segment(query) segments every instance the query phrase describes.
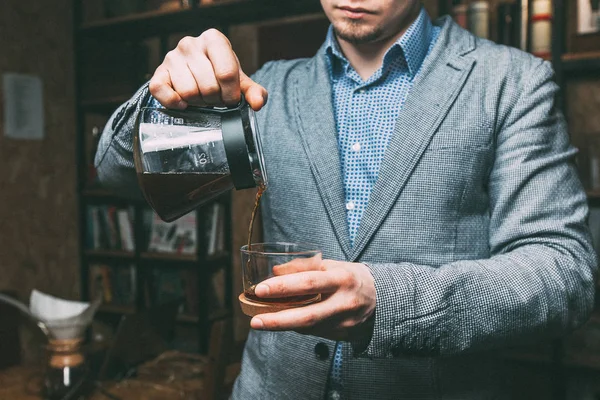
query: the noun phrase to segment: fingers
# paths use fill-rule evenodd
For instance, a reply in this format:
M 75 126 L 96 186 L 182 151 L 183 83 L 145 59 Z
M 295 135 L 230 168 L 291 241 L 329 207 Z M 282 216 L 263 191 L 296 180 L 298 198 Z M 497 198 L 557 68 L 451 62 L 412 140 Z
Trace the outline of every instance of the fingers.
M 322 262 L 321 254 L 319 254 L 309 258 L 298 258 L 294 259 L 289 262 L 273 267 L 273 272 L 275 276 L 308 271 L 325 271 L 326 269 Z
M 240 68 L 237 57 L 235 55 L 227 38 L 223 35 L 219 33 L 209 34 L 207 33 L 205 43 L 205 53 L 212 66 L 214 76 L 220 88 L 221 99 L 225 105 L 236 105 L 240 100 Z
M 172 85 L 173 88 L 182 99 L 188 103 L 202 103 L 202 98 L 201 93 L 194 75 L 188 66 L 184 57 L 177 53 L 173 52 L 169 59 L 169 72 Z
M 338 279 L 334 273 L 323 271 L 307 271 L 297 273 L 273 277 L 266 280 L 258 284 L 255 289 L 256 296 L 267 298 L 274 298 L 294 296 L 324 293 L 328 293 L 337 290 L 339 286 Z
M 158 100 L 164 107 L 170 108 L 185 109 L 188 105 L 173 88 L 168 70 L 164 67 L 160 66 L 156 71 L 149 84 L 149 89 L 152 96 Z
M 168 108 L 186 108 L 188 104 L 221 106 L 226 105 L 234 105 L 239 103 L 242 92 L 250 106 L 256 111 L 263 107 L 267 100 L 267 91 L 244 74 L 228 39 L 220 32 L 211 28 L 198 37 L 184 37 L 178 44 L 176 48 L 168 53 L 163 62 L 156 71 L 150 83 L 150 93 L 163 105 Z
M 299 330 L 311 328 L 319 323 L 332 317 L 336 314 L 336 310 L 330 302 L 325 301 L 302 307 L 294 308 L 273 313 L 260 314 L 252 318 L 250 325 L 254 329 L 279 331 L 288 330 Z

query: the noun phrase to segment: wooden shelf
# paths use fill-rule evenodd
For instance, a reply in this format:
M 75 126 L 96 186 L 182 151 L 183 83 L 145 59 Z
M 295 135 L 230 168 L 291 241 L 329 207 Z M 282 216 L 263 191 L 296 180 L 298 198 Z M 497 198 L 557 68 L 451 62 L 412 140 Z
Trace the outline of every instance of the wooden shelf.
M 218 2 L 198 6 L 193 8 L 168 11 L 152 11 L 86 23 L 79 27 L 79 33 L 85 37 L 99 37 L 109 39 L 120 39 L 124 37 L 132 39 L 154 36 L 171 32 L 200 31 L 212 26 L 253 22 L 264 20 L 315 13 L 322 13 L 320 3 L 316 1 L 296 0 L 222 0 Z
M 98 311 L 99 313 L 112 314 L 133 314 L 135 313 L 135 309 L 133 306 L 129 306 L 109 304 L 104 304 L 99 307 Z
M 563 70 L 567 72 L 596 72 L 600 73 L 600 52 L 585 52 L 583 53 L 568 53 L 563 55 L 562 58 Z
M 590 354 L 567 355 L 563 361 L 564 365 L 569 368 L 576 368 L 600 371 L 600 357 L 595 355 L 591 352 Z
M 142 202 L 144 200 L 138 199 L 134 199 L 125 197 L 110 191 L 100 188 L 87 188 L 82 191 L 82 196 L 89 200 L 110 201 L 121 203 L 126 203 L 130 204 Z
M 206 257 L 205 261 L 208 263 L 218 263 L 223 262 L 229 259 L 230 254 L 227 252 L 220 252 Z
M 140 256 L 142 260 L 175 262 L 198 263 L 204 265 L 208 264 L 210 265 L 222 263 L 228 261 L 229 253 L 227 252 L 222 252 L 209 256 L 204 259 L 200 259 L 194 254 L 182 254 L 162 252 L 142 252 Z
M 232 311 L 229 309 L 217 309 L 219 310 L 215 310 L 210 313 L 208 318 L 210 322 L 227 318 L 232 315 Z
M 589 203 L 594 205 L 597 206 L 600 202 L 600 190 L 596 189 L 597 190 L 587 190 L 586 192 L 588 200 Z
M 191 315 L 185 314 L 179 314 L 176 319 L 177 321 L 178 322 L 195 324 L 199 322 L 199 320 L 198 316 Z
M 118 96 L 114 96 L 82 100 L 79 104 L 83 109 L 87 111 L 108 112 L 112 113 L 117 107 L 126 102 L 130 99 L 130 95 L 120 95 Z
M 209 313 L 208 320 L 212 322 L 226 318 L 232 315 L 232 311 L 228 309 L 219 309 Z M 186 314 L 180 314 L 176 317 L 177 322 L 195 324 L 199 322 L 198 316 Z
M 128 251 L 114 250 L 85 250 L 85 256 L 93 258 L 105 258 L 122 259 L 133 260 L 136 255 L 132 252 Z
M 179 262 L 198 262 L 198 259 L 195 254 L 183 254 L 160 252 L 143 252 L 140 257 L 144 260 L 162 261 Z

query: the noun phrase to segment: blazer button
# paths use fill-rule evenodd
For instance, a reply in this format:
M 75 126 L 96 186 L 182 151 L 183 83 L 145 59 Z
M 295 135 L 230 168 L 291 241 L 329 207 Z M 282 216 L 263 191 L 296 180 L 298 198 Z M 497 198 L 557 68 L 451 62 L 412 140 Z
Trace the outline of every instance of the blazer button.
M 329 356 L 329 350 L 328 346 L 324 343 L 320 342 L 316 344 L 314 349 L 317 359 L 322 360 L 326 360 Z

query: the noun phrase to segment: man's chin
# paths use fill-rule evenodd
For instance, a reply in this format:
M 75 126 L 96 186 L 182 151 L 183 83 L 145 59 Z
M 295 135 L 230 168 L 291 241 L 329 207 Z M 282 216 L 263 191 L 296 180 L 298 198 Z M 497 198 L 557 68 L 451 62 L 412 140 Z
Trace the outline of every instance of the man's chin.
M 359 25 L 361 24 L 348 24 L 341 28 L 336 28 L 334 25 L 334 30 L 336 37 L 347 42 L 354 44 L 363 44 L 372 43 L 377 41 L 381 39 L 382 34 L 379 30 Z

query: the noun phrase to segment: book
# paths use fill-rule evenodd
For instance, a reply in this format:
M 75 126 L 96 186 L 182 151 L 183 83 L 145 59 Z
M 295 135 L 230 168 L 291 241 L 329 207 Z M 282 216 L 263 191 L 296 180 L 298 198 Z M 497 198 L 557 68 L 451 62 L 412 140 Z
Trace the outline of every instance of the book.
M 108 233 L 110 249 L 115 250 L 121 250 L 121 245 L 120 232 L 117 223 L 117 216 L 116 218 L 117 208 L 114 206 L 107 206 L 103 207 L 104 215 L 108 229 Z
M 183 300 L 179 312 L 183 313 L 185 309 L 185 283 L 179 270 L 175 269 L 153 269 L 151 297 L 152 306 L 157 306 L 177 300 Z
M 452 6 L 452 15 L 456 23 L 464 29 L 468 29 L 468 5 L 460 2 L 456 2 Z
M 531 7 L 531 38 L 530 42 L 532 55 L 533 54 L 539 57 L 548 58 L 551 56 L 552 19 L 552 4 L 551 0 L 533 0 Z
M 175 221 L 168 223 L 163 221 L 158 215 L 154 214 L 152 219 L 150 239 L 148 247 L 148 251 L 184 254 L 195 254 L 197 243 L 197 222 L 195 213 L 190 213 Z
M 520 0 L 521 10 L 521 26 L 520 33 L 521 31 L 520 44 L 520 49 L 524 51 L 528 51 L 529 49 L 529 1 L 531 0 Z
M 110 274 L 110 267 L 103 264 L 94 264 L 90 266 L 89 277 L 90 284 L 89 289 L 90 297 L 94 299 L 101 296 L 103 303 L 110 304 L 113 302 L 111 281 Z
M 600 0 L 577 0 L 577 34 L 586 34 L 600 32 Z
M 128 251 L 134 251 L 135 247 L 132 219 L 129 210 L 125 209 L 121 209 L 117 211 L 117 219 L 119 228 L 121 244 L 121 249 Z
M 148 248 L 149 251 L 162 252 L 173 252 L 175 233 L 177 228 L 175 222 L 168 223 L 163 221 L 157 214 L 153 214 L 150 241 Z
M 143 237 L 141 238 L 142 242 L 146 244 L 146 250 L 150 252 L 150 246 L 152 234 L 152 229 L 153 223 L 155 216 L 154 210 L 148 208 L 142 209 L 142 222 L 141 220 L 142 227 L 142 231 Z
M 134 305 L 136 294 L 136 272 L 134 264 L 118 264 L 112 265 L 98 263 L 90 265 L 89 278 L 90 285 L 89 290 L 91 299 L 97 296 L 101 296 L 105 304 L 113 304 L 126 306 L 129 305 Z
M 487 1 L 474 1 L 469 4 L 468 9 L 468 22 L 469 30 L 475 35 L 482 38 L 489 38 L 489 5 Z
M 176 221 L 177 228 L 175 234 L 175 242 L 174 240 L 175 251 L 179 254 L 195 254 L 197 245 L 197 228 L 196 213 L 188 213 Z
M 216 310 L 224 309 L 226 305 L 225 302 L 226 301 L 225 296 L 225 272 L 224 268 L 221 268 L 212 274 L 211 281 L 211 290 L 212 294 L 210 304 L 211 309 Z
M 134 265 L 119 265 L 112 268 L 111 279 L 112 280 L 111 285 L 113 301 L 115 304 L 122 305 L 132 305 L 135 303 L 136 289 L 136 273 Z
M 97 231 L 96 225 L 94 221 L 94 215 L 93 206 L 86 206 L 86 220 L 87 218 L 86 225 L 86 249 L 97 249 L 97 234 L 96 229 Z
M 225 225 L 225 217 L 226 219 L 225 211 L 225 207 L 221 205 L 219 209 L 218 226 L 216 245 L 217 254 L 226 251 Z
M 197 315 L 199 310 L 198 276 L 197 271 L 191 270 L 181 270 L 181 276 L 184 283 L 185 303 L 183 313 L 190 315 Z
M 85 113 L 84 121 L 85 143 L 85 161 L 87 165 L 87 173 L 86 186 L 90 188 L 98 186 L 97 173 L 94 163 L 95 156 L 97 151 L 99 140 L 104 127 L 108 119 L 106 115 L 99 113 L 89 112 L 91 113 Z
M 87 206 L 87 225 L 89 241 L 88 244 L 88 248 L 96 250 L 96 249 L 100 248 L 100 239 L 99 224 L 96 207 L 94 206 Z
M 220 207 L 222 207 L 219 203 L 215 202 L 210 209 L 210 212 L 208 213 L 209 223 L 207 229 L 208 240 L 207 243 L 207 255 L 209 256 L 213 255 L 217 253 L 217 244 L 219 224 Z
M 133 212 L 133 208 L 120 208 L 113 206 L 88 206 L 86 211 L 87 219 L 87 223 L 86 238 L 87 248 L 97 250 L 117 250 L 134 251 L 135 247 L 135 243 L 132 216 Z

